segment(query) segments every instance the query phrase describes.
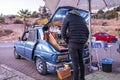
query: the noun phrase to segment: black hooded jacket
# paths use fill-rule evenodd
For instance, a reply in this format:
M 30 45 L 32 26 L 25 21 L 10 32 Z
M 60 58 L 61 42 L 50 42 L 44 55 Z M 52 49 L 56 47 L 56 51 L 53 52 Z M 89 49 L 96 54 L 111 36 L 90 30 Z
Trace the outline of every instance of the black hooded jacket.
M 62 30 L 61 31 L 63 39 L 68 43 L 68 42 L 71 43 L 71 42 L 76 43 L 83 43 L 83 44 L 87 42 L 89 35 L 89 31 L 86 25 L 86 23 L 83 18 L 79 15 L 78 14 L 78 13 L 74 11 L 75 12 L 69 13 L 68 14 L 64 20 L 62 26 Z M 67 32 L 68 30 L 68 34 Z

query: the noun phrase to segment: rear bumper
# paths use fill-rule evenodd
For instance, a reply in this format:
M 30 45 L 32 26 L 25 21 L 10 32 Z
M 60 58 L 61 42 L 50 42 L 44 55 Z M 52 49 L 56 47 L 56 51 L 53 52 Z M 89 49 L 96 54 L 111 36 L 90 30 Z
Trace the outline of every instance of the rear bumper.
M 72 70 L 73 66 L 71 60 L 70 62 L 64 62 L 56 64 L 51 64 L 53 63 L 46 62 L 47 66 L 47 71 L 51 73 L 56 73 L 57 68 L 64 66 L 64 64 L 68 64 Z M 86 64 L 90 63 L 90 56 L 83 59 L 84 60 L 84 64 Z
M 64 64 L 68 64 L 69 66 L 72 65 L 72 62 L 64 62 L 56 64 L 51 64 L 53 63 L 46 62 L 47 66 L 47 71 L 51 73 L 56 73 L 57 68 L 64 66 Z

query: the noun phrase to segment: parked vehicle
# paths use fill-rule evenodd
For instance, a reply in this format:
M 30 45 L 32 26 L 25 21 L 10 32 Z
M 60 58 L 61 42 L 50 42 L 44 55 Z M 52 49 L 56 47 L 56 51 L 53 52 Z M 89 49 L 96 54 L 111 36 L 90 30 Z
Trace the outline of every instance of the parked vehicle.
M 88 16 L 88 12 L 83 10 L 77 9 L 73 7 L 59 7 L 50 19 L 48 23 L 47 24 L 42 26 L 38 25 L 34 26 L 29 26 L 27 31 L 25 31 L 23 35 L 20 39 L 20 40 L 15 43 L 14 46 L 14 55 L 16 59 L 21 59 L 19 58 L 23 57 L 34 62 L 39 73 L 43 75 L 45 75 L 49 72 L 56 72 L 56 68 L 60 66 L 61 66 L 66 63 L 72 66 L 70 55 L 68 51 L 68 49 L 66 43 L 62 39 L 60 35 L 60 29 L 61 23 L 64 18 L 66 14 L 67 10 L 71 9 L 75 9 L 78 10 L 85 20 L 86 20 Z M 84 55 L 83 54 L 84 61 L 85 63 L 89 63 L 90 58 L 88 46 L 85 46 L 83 53 Z M 44 31 L 43 29 L 47 27 L 49 27 L 49 28 L 48 32 Z M 47 39 L 46 36 L 46 32 L 47 34 Z M 58 49 L 59 48 L 61 49 Z
M 115 38 L 117 37 L 104 32 L 97 32 L 99 33 L 95 33 L 93 36 L 97 39 L 95 40 L 99 40 L 109 42 L 115 42 L 119 39 Z

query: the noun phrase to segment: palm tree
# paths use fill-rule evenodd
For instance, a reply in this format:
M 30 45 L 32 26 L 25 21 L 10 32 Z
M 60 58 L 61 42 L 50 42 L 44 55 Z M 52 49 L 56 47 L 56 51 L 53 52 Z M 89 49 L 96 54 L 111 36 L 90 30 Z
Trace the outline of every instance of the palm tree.
M 22 17 L 26 18 L 30 17 L 31 13 L 30 11 L 26 9 L 27 10 L 22 10 L 24 9 L 20 10 L 21 11 L 17 13 Z
M 25 31 L 27 27 L 26 28 L 27 24 L 26 18 L 29 18 L 31 14 L 32 13 L 28 10 L 26 10 L 28 9 L 24 10 L 23 9 L 19 11 L 18 14 L 23 18 L 25 29 L 24 27 L 24 31 Z

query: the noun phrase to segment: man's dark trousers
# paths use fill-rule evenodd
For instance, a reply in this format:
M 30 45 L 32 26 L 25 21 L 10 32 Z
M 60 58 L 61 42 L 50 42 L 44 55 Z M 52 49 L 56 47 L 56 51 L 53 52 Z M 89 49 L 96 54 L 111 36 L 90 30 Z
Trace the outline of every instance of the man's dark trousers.
M 84 72 L 85 74 L 84 70 L 85 72 L 84 68 L 83 57 L 82 59 L 83 54 L 82 56 L 83 48 L 84 44 L 80 43 L 69 43 L 69 51 L 72 59 L 73 67 L 73 80 L 79 80 L 79 72 L 80 74 L 80 78 L 84 79 Z M 80 72 L 79 69 L 79 65 L 80 67 Z

